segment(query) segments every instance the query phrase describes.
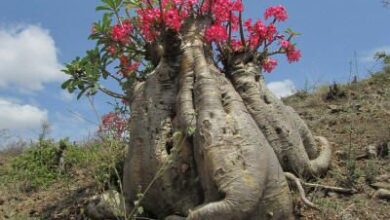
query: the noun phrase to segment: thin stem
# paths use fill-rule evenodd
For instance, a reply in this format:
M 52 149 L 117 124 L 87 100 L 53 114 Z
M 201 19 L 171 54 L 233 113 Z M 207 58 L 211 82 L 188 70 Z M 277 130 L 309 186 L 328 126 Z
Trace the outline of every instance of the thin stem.
M 200 14 L 202 8 L 205 2 L 205 0 L 202 0 L 202 1 L 198 10 L 198 14 Z
M 112 97 L 120 99 L 124 99 L 126 97 L 122 94 L 120 94 L 112 91 L 100 85 L 99 84 L 98 90 Z
M 239 12 L 239 29 L 241 41 L 243 47 L 246 48 L 246 44 L 245 39 L 243 28 L 242 18 L 242 14 L 243 13 Z
M 268 53 L 268 56 L 270 56 L 278 54 L 283 54 L 284 52 L 284 50 L 282 49 L 281 49 Z
M 149 1 L 151 0 L 147 0 L 147 4 L 148 3 L 150 8 L 153 8 L 153 6 L 151 2 Z
M 229 15 L 229 21 L 230 21 L 228 25 L 228 29 L 229 27 L 228 32 L 229 35 L 228 40 L 228 46 L 231 46 L 232 30 L 232 12 L 230 12 Z
M 118 171 L 115 166 L 114 164 L 113 168 L 114 166 L 114 170 L 117 178 L 118 178 L 118 182 L 119 188 L 121 192 L 122 195 L 124 195 L 123 187 L 121 182 L 121 178 Z M 129 219 L 127 217 L 126 205 L 124 201 L 123 202 L 124 215 L 125 219 Z M 118 208 L 120 209 L 122 207 L 119 207 L 120 205 L 119 203 Z
M 113 74 L 107 71 L 108 70 L 103 70 L 106 74 L 115 80 L 120 84 L 122 84 L 122 79 L 121 79 L 117 77 Z

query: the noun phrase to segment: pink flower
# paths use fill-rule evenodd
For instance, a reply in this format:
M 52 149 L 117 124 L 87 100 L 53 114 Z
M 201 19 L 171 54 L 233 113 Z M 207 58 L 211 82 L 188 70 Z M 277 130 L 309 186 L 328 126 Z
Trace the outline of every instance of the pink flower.
M 221 42 L 225 41 L 228 37 L 228 35 L 226 29 L 220 25 L 215 24 L 211 26 L 206 30 L 205 36 L 206 40 L 206 41 L 210 42 L 214 41 L 217 42 Z
M 269 31 L 268 28 L 260 19 L 256 21 L 252 26 L 251 21 L 250 19 L 246 21 L 245 21 L 244 25 L 246 28 L 249 34 L 249 44 L 251 48 L 255 48 L 260 44 L 266 39 L 269 38 L 273 39 L 274 32 L 277 30 L 272 25 Z
M 290 42 L 287 40 L 281 40 L 280 42 L 280 46 L 285 49 L 286 49 L 290 46 Z
M 233 51 L 237 52 L 238 51 L 242 50 L 243 48 L 243 46 L 241 40 L 238 40 L 234 39 L 231 41 L 231 45 L 230 45 Z
M 130 22 L 131 21 L 126 20 L 121 23 L 123 24 L 117 24 L 113 26 L 111 34 L 111 38 L 115 41 L 123 43 L 127 43 L 129 40 L 129 35 L 132 30 L 132 26 Z
M 266 72 L 270 73 L 271 72 L 274 70 L 278 63 L 277 64 L 277 60 L 269 58 L 267 59 L 263 62 L 262 66 L 265 71 Z
M 145 9 L 139 9 L 137 10 L 138 18 L 138 26 L 141 31 L 142 34 L 145 39 L 150 42 L 154 40 L 155 40 L 158 35 L 158 31 L 154 29 L 154 25 L 158 22 L 156 21 L 160 21 L 160 16 L 161 14 L 159 9 L 155 8 L 147 8 Z
M 252 19 L 247 19 L 244 23 L 244 27 L 246 28 L 248 32 L 253 32 L 252 23 Z
M 171 9 L 167 11 L 164 16 L 165 22 L 166 25 L 173 30 L 177 32 L 179 31 L 181 26 L 182 20 L 182 19 L 179 15 L 179 13 L 177 9 Z
M 266 25 L 264 25 L 264 23 L 259 19 L 254 25 L 253 30 L 254 28 L 254 31 L 259 37 L 264 38 L 266 37 L 267 33 L 268 30 Z
M 300 50 L 296 49 L 294 48 L 296 47 L 292 47 L 295 49 L 288 49 L 286 54 L 287 56 L 287 58 L 289 62 L 290 63 L 299 61 L 301 57 L 301 53 Z
M 275 21 L 285 21 L 288 17 L 287 12 L 284 6 L 278 5 L 280 6 L 272 6 L 266 9 L 265 13 L 264 14 L 264 18 L 267 19 L 270 17 L 275 17 L 273 18 L 277 20 Z
M 259 44 L 260 42 L 260 38 L 256 35 L 250 35 L 249 40 L 249 45 L 252 49 L 256 48 Z
M 277 30 L 274 24 L 270 24 L 267 28 L 266 39 L 269 41 L 273 41 L 275 34 L 276 36 Z

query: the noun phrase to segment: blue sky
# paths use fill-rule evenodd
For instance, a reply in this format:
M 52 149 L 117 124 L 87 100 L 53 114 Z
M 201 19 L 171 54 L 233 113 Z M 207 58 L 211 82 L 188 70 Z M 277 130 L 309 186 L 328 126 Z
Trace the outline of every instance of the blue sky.
M 68 136 L 74 139 L 82 139 L 92 134 L 96 129 L 97 117 L 87 99 L 78 100 L 61 90 L 60 85 L 65 76 L 59 71 L 65 63 L 77 56 L 83 55 L 85 50 L 93 46 L 94 42 L 86 40 L 93 22 L 101 17 L 94 9 L 99 2 L 98 0 L 56 0 L 14 0 L 12 1 L 0 1 L 0 129 L 7 129 L 15 136 L 32 138 L 37 136 L 41 120 L 48 120 L 52 126 L 52 137 L 56 138 Z M 301 89 L 308 85 L 313 85 L 335 81 L 347 81 L 350 76 L 350 64 L 352 60 L 354 74 L 356 62 L 359 77 L 367 76 L 367 71 L 377 67 L 371 58 L 376 50 L 390 51 L 390 31 L 387 24 L 390 19 L 390 8 L 383 8 L 381 1 L 349 0 L 341 1 L 337 0 L 317 1 L 308 0 L 294 1 L 269 1 L 249 0 L 244 2 L 246 7 L 246 17 L 261 17 L 265 7 L 269 5 L 282 4 L 288 8 L 289 20 L 282 27 L 290 27 L 303 34 L 297 40 L 298 46 L 302 51 L 303 57 L 299 63 L 289 64 L 281 57 L 278 68 L 271 74 L 266 75 L 269 86 L 277 93 L 282 95 L 291 93 L 291 89 Z M 93 102 L 99 115 L 110 110 L 110 106 L 105 103 L 111 99 L 99 95 Z

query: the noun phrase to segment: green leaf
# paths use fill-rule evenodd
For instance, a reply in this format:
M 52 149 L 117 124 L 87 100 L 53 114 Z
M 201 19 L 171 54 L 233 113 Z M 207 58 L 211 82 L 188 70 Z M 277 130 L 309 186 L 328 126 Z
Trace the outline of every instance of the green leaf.
M 62 82 L 61 88 L 64 89 L 68 88 L 72 81 L 72 79 L 70 79 L 66 80 L 63 84 Z
M 104 6 L 97 6 L 95 10 L 98 11 L 111 11 L 112 9 L 110 7 Z
M 285 33 L 289 34 L 293 36 L 297 36 L 302 35 L 301 33 L 293 31 L 291 28 L 287 28 L 285 31 Z
M 85 89 L 81 91 L 80 92 L 77 96 L 77 100 L 79 100 L 87 90 L 88 89 Z

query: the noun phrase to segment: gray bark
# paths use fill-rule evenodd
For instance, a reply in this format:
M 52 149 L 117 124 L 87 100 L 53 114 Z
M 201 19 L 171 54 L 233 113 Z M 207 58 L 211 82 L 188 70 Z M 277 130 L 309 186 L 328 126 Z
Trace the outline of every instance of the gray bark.
M 231 69 L 230 73 L 233 84 L 240 95 L 243 99 L 248 110 L 256 121 L 259 128 L 264 134 L 275 152 L 284 171 L 292 172 L 299 176 L 307 177 L 311 177 L 324 174 L 330 165 L 331 151 L 330 145 L 324 137 L 318 137 L 316 141 L 306 124 L 292 108 L 284 105 L 266 86 L 263 78 L 260 74 L 260 68 L 252 63 L 237 62 Z M 317 144 L 321 150 L 317 150 Z
M 326 139 L 320 138 L 321 144 L 325 146 L 324 150 L 317 152 L 317 144 L 306 125 L 297 114 L 273 96 L 254 76 L 260 72 L 253 66 L 237 66 L 230 80 L 215 66 L 210 57 L 210 50 L 204 45 L 202 37 L 203 21 L 189 23 L 181 39 L 175 39 L 173 47 L 166 45 L 164 51 L 155 70 L 146 81 L 135 86 L 134 96 L 131 106 L 132 116 L 130 122 L 130 142 L 127 160 L 125 164 L 123 184 L 129 211 L 134 208 L 133 202 L 138 199 L 137 193 L 144 192 L 141 205 L 145 210 L 161 219 L 213 220 L 268 219 L 293 219 L 292 202 L 284 171 L 290 170 L 303 175 L 323 173 L 327 168 L 330 152 Z

